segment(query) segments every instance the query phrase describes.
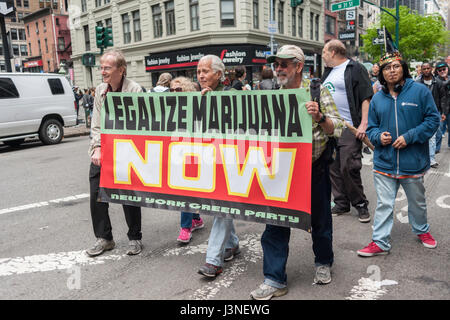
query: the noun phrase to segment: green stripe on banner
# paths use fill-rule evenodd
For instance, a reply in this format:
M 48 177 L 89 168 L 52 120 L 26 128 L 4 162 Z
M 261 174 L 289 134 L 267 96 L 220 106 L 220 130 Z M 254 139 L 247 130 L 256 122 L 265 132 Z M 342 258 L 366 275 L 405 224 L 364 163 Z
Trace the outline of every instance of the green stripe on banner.
M 168 93 L 108 93 L 107 98 L 101 113 L 101 131 L 105 134 L 146 135 L 159 136 L 170 136 L 209 139 L 260 140 L 271 142 L 302 143 L 312 143 L 312 120 L 305 107 L 305 103 L 311 100 L 309 90 L 303 89 L 296 89 L 269 91 L 233 91 L 209 92 L 203 96 L 198 92 Z

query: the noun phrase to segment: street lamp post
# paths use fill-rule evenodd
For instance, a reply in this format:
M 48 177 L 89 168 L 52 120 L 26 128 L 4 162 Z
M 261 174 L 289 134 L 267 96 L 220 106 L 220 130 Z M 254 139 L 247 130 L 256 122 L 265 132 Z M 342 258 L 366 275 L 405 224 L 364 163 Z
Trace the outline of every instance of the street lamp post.
M 396 14 L 394 15 L 384 8 L 375 4 L 371 2 L 366 0 L 361 0 L 371 5 L 373 5 L 377 7 L 381 10 L 388 14 L 394 18 L 396 22 L 395 31 L 395 45 L 398 50 L 399 48 L 399 22 L 400 18 L 399 13 L 399 0 L 396 0 Z

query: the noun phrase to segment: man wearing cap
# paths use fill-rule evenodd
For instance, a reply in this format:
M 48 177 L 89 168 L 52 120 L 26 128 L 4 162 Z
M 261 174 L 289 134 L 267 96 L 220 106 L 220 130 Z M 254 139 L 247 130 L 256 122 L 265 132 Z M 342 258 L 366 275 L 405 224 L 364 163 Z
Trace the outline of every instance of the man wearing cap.
M 445 113 L 445 120 L 441 121 L 440 129 L 436 136 L 436 153 L 439 153 L 442 141 L 442 138 L 446 131 L 450 132 L 450 117 L 449 119 L 450 111 L 450 81 L 448 75 L 448 66 L 445 61 L 441 61 L 436 64 L 436 74 L 438 79 L 442 81 L 445 94 L 445 98 L 447 107 L 447 113 Z M 448 146 L 450 149 L 450 139 L 448 139 Z
M 366 68 L 359 63 L 347 58 L 346 47 L 340 40 L 331 40 L 323 47 L 322 57 L 326 65 L 326 69 L 322 78 L 322 82 L 330 91 L 340 114 L 345 121 L 357 129 L 356 136 L 348 129 L 344 130 L 341 137 L 337 140 L 336 159 L 330 167 L 333 197 L 335 205 L 332 210 L 332 215 L 336 216 L 350 212 L 351 206 L 355 207 L 358 212 L 360 222 L 365 223 L 370 222 L 370 215 L 368 209 L 368 201 L 365 195 L 360 172 L 362 167 L 362 141 L 366 135 L 368 109 L 373 90 Z
M 439 125 L 440 117 L 431 93 L 426 87 L 412 80 L 406 63 L 397 51 L 383 56 L 380 62 L 380 70 L 379 81 L 383 86 L 383 90 L 376 93 L 370 104 L 367 133 L 369 139 L 375 147 L 373 160 L 374 184 L 377 195 L 377 205 L 374 216 L 372 242 L 364 248 L 357 251 L 358 256 L 368 257 L 388 254 L 391 248 L 390 234 L 393 226 L 394 205 L 399 187 L 402 186 L 408 200 L 408 219 L 414 234 L 418 235 L 418 239 L 426 248 L 435 248 L 437 243 L 430 233 L 430 227 L 427 221 L 427 210 L 424 183 L 424 176 L 430 165 L 428 141 L 436 131 Z
M 443 82 L 433 75 L 432 70 L 432 65 L 428 62 L 424 62 L 422 65 L 422 76 L 418 79 L 416 81 L 425 85 L 431 92 L 436 105 L 441 116 L 441 121 L 445 121 L 445 115 L 448 113 L 444 87 Z M 431 167 L 435 168 L 438 167 L 438 163 L 435 159 L 435 154 L 437 149 L 436 144 L 437 137 L 440 133 L 439 128 L 436 133 L 432 136 L 429 142 Z
M 333 262 L 332 236 L 331 199 L 331 187 L 329 173 L 329 165 L 332 155 L 332 150 L 328 143 L 329 137 L 339 137 L 344 127 L 330 93 L 325 87 L 321 85 L 320 92 L 320 103 L 311 101 L 306 103 L 307 112 L 311 115 L 313 121 L 312 132 L 312 164 L 311 187 L 311 219 L 313 250 L 315 255 L 316 274 L 313 281 L 318 284 L 326 284 L 331 282 L 331 274 L 330 269 Z M 262 248 L 264 253 L 263 264 L 264 282 L 255 290 L 251 292 L 251 298 L 258 300 L 266 300 L 287 294 L 287 283 L 286 266 L 289 252 L 290 228 L 267 224 L 261 239 Z M 309 88 L 311 81 L 301 78 L 305 60 L 303 52 L 299 47 L 292 45 L 285 45 L 279 49 L 276 55 L 268 57 L 268 62 L 272 63 L 277 76 L 277 82 L 281 86 L 281 90 L 286 89 Z

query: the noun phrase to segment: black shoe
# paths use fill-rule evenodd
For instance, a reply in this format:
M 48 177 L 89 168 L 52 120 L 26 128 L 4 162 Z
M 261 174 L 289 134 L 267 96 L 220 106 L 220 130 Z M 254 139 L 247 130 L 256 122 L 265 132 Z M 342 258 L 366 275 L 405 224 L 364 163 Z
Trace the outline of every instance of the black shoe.
M 224 257 L 224 261 L 226 261 L 227 262 L 232 260 L 236 255 L 240 254 L 240 250 L 239 245 L 237 247 L 225 249 Z
M 223 268 L 221 266 L 217 266 L 207 263 L 206 264 L 200 267 L 198 271 L 198 273 L 203 275 L 207 277 L 214 278 L 223 272 Z
M 343 214 L 348 213 L 350 212 L 350 208 L 340 208 L 336 206 L 332 208 L 331 211 L 332 216 L 335 217 Z
M 371 218 L 370 219 L 370 214 L 367 207 L 367 204 L 363 204 L 365 205 L 359 206 L 360 205 L 356 206 L 359 216 L 359 221 L 363 223 L 365 223 L 370 222 Z

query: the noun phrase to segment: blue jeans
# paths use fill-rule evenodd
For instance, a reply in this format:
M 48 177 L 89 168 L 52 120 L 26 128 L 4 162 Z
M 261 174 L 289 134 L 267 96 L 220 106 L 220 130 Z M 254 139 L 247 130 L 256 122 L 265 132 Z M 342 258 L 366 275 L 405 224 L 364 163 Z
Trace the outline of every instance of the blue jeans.
M 239 240 L 235 232 L 234 224 L 233 219 L 229 218 L 215 217 L 208 242 L 208 246 L 206 256 L 206 263 L 212 264 L 216 266 L 222 266 L 225 249 L 234 248 L 239 245 Z
M 441 146 L 442 142 L 442 137 L 448 129 L 449 135 L 450 133 L 450 124 L 449 126 L 450 121 L 449 117 L 450 113 L 446 115 L 446 120 L 440 122 L 440 125 L 438 133 L 437 131 L 436 142 L 436 151 L 440 151 Z M 448 147 L 450 147 L 450 138 L 448 138 Z
M 192 219 L 200 220 L 200 215 L 195 213 L 185 212 L 181 212 L 181 220 L 180 225 L 181 223 L 181 228 L 189 228 L 189 230 L 192 226 Z
M 417 178 L 395 179 L 374 172 L 374 183 L 377 195 L 377 207 L 375 213 L 374 219 L 372 240 L 383 250 L 387 251 L 391 249 L 390 240 L 390 236 L 393 225 L 394 215 L 394 204 L 400 184 L 402 186 L 406 194 L 408 202 L 408 218 L 412 228 L 413 233 L 417 235 L 429 232 L 429 225 L 427 222 L 427 211 L 425 194 L 425 190 L 423 182 L 423 177 Z
M 429 148 L 430 162 L 432 166 L 435 162 L 436 164 L 435 156 L 436 146 L 436 142 L 437 132 L 435 132 L 433 136 L 429 139 Z M 439 127 L 438 130 L 439 132 Z
M 331 186 L 328 163 L 320 159 L 313 163 L 311 185 L 311 219 L 313 250 L 315 257 L 315 266 L 324 265 L 332 266 L 334 257 L 332 246 L 332 227 L 331 204 Z M 287 282 L 286 265 L 289 252 L 290 228 L 286 227 L 271 225 L 266 225 L 266 228 L 262 236 L 261 240 L 264 256 L 263 261 L 264 283 L 277 288 L 283 288 L 287 286 Z

